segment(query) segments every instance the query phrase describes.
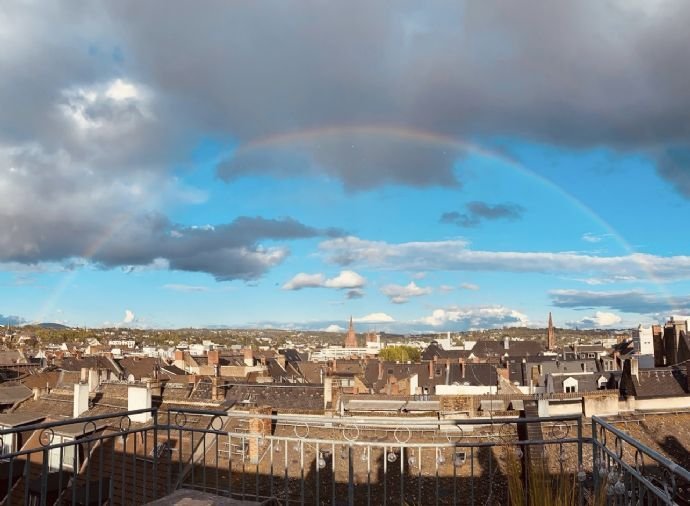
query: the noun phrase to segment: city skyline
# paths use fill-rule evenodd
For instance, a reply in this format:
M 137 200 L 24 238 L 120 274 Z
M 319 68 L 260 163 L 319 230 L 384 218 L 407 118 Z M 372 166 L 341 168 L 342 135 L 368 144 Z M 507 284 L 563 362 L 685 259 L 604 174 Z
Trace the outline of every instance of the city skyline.
M 685 226 L 690 212 L 690 90 L 686 66 L 688 5 L 675 2 L 591 2 L 554 6 L 538 2 L 504 6 L 442 2 L 422 9 L 410 2 L 392 8 L 363 1 L 339 5 L 302 3 L 220 4 L 210 8 L 178 4 L 162 17 L 155 6 L 129 2 L 98 2 L 81 6 L 9 2 L 0 7 L 0 39 L 3 43 L 0 132 L 0 322 L 55 322 L 77 326 L 200 327 L 216 325 L 299 328 L 345 332 L 350 314 L 356 326 L 396 332 L 439 332 L 507 326 L 546 326 L 550 311 L 556 327 L 625 328 L 690 314 L 690 246 Z

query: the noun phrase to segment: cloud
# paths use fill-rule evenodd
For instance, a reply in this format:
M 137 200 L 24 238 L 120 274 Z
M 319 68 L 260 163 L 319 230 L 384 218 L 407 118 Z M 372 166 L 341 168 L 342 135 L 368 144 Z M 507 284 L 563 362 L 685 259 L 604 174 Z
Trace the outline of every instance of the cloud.
M 167 284 L 162 287 L 168 290 L 188 293 L 199 292 L 203 292 L 208 291 L 208 287 L 195 285 L 177 284 Z
M 360 289 L 353 289 L 347 291 L 346 296 L 347 299 L 358 299 L 364 297 L 364 291 Z
M 135 316 L 133 312 L 131 310 L 127 309 L 126 311 L 125 309 L 125 314 L 123 319 L 123 323 L 127 324 L 131 323 L 135 321 Z
M 387 323 L 394 322 L 396 319 L 385 313 L 380 312 L 376 313 L 372 313 L 358 318 L 353 318 L 353 321 L 359 323 Z
M 320 244 L 320 249 L 328 261 L 341 265 L 355 265 L 378 269 L 402 270 L 483 271 L 530 273 L 573 274 L 583 273 L 593 275 L 622 276 L 638 279 L 652 279 L 666 281 L 690 279 L 690 256 L 676 256 L 668 257 L 645 254 L 633 254 L 622 256 L 599 256 L 568 252 L 524 252 L 471 250 L 465 240 L 397 243 L 366 240 L 351 236 L 327 240 Z
M 476 291 L 480 290 L 480 286 L 476 284 L 470 283 L 462 283 L 459 287 L 465 290 Z
M 162 23 L 159 8 L 132 0 L 85 5 L 45 7 L 25 2 L 8 2 L 3 12 L 3 45 L 10 50 L 0 63 L 0 74 L 14 76 L 0 85 L 0 102 L 8 122 L 0 125 L 0 142 L 19 144 L 38 137 L 44 146 L 65 146 L 70 153 L 126 162 L 121 167 L 170 167 L 165 162 L 183 160 L 191 145 L 205 132 L 236 140 L 241 147 L 220 163 L 217 174 L 228 180 L 248 174 L 267 173 L 281 177 L 317 173 L 339 178 L 348 188 L 361 189 L 394 182 L 416 186 L 459 185 L 452 166 L 467 150 L 419 132 L 432 132 L 452 138 L 525 138 L 548 144 L 580 148 L 606 146 L 633 153 L 645 152 L 660 162 L 659 173 L 688 196 L 686 129 L 690 99 L 685 75 L 679 68 L 690 42 L 686 28 L 690 7 L 686 2 L 672 0 L 650 9 L 647 2 L 585 1 L 551 6 L 535 0 L 496 6 L 483 2 L 466 5 L 446 0 L 421 9 L 413 2 L 392 5 L 364 0 L 296 4 L 277 1 L 196 5 L 173 1 Z
M 588 233 L 583 234 L 582 239 L 583 241 L 595 244 L 600 242 L 611 235 L 612 234 L 595 234 L 590 232 L 586 232 Z
M 452 292 L 455 288 L 454 286 L 448 285 L 443 284 L 438 287 L 438 290 L 443 293 L 447 293 Z
M 289 281 L 284 284 L 282 288 L 286 290 L 300 290 L 305 288 L 324 287 L 325 277 L 323 274 L 316 274 L 298 273 Z
M 569 290 L 555 290 L 550 292 L 553 305 L 557 307 L 577 309 L 586 309 L 605 308 L 626 313 L 651 314 L 665 314 L 690 313 L 690 296 L 666 296 L 658 294 L 652 294 L 640 291 L 614 291 L 604 292 Z
M 466 307 L 454 307 L 435 309 L 432 314 L 417 321 L 418 323 L 435 328 L 443 327 L 443 328 L 464 330 L 470 328 L 489 328 L 507 326 L 523 326 L 527 325 L 529 321 L 527 316 L 520 312 L 500 305 L 494 306 Z
M 573 327 L 598 328 L 611 327 L 622 322 L 622 318 L 615 313 L 598 311 L 592 316 L 586 317 L 578 321 L 572 322 L 568 322 L 568 326 Z
M 354 271 L 348 270 L 343 270 L 337 276 L 327 279 L 324 274 L 319 273 L 315 274 L 299 273 L 283 285 L 283 289 L 288 290 L 299 290 L 305 288 L 325 288 L 357 290 L 363 287 L 366 283 L 366 279 Z
M 336 324 L 330 324 L 332 325 L 328 325 L 328 327 L 324 328 L 323 331 L 328 332 L 337 333 L 342 332 L 346 329 Z
M 440 219 L 440 223 L 453 224 L 462 227 L 474 227 L 479 225 L 482 221 L 503 219 L 504 220 L 516 220 L 522 218 L 525 211 L 523 207 L 512 203 L 508 203 L 492 205 L 481 201 L 474 201 L 466 204 L 466 212 L 460 213 L 455 211 L 443 213 Z
M 392 284 L 386 285 L 381 288 L 381 293 L 389 298 L 392 303 L 401 304 L 408 302 L 411 297 L 418 297 L 432 293 L 432 288 L 428 287 L 419 287 L 413 281 L 406 285 L 400 285 Z

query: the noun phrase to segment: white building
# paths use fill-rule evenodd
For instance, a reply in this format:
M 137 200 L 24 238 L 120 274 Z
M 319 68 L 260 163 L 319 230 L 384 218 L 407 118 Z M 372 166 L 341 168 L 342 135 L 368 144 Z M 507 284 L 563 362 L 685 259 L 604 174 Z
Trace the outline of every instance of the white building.
M 638 328 L 633 330 L 631 334 L 634 348 L 634 352 L 638 360 L 640 368 L 654 368 L 654 354 L 653 331 L 651 326 L 647 327 L 639 325 Z

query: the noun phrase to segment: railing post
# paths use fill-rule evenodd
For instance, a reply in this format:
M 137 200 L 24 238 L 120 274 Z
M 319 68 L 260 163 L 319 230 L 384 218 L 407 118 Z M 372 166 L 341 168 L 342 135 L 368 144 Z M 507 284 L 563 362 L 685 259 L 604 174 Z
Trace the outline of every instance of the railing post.
M 354 480 L 353 457 L 353 449 L 352 445 L 348 445 L 348 506 L 354 506 Z
M 598 453 L 598 445 L 596 425 L 596 421 L 594 415 L 591 422 L 592 436 L 592 471 L 594 487 L 592 488 L 596 498 L 598 494 L 600 484 L 599 483 L 599 476 Z
M 153 447 L 153 468 L 152 473 L 154 490 L 153 495 L 154 500 L 158 498 L 158 463 L 159 455 L 164 453 L 158 449 L 158 408 L 153 408 L 152 412 L 153 418 L 153 431 L 154 439 L 152 447 Z
M 580 416 L 577 421 L 578 451 L 578 462 L 577 473 L 584 471 L 583 462 L 583 437 L 582 416 Z M 582 506 L 584 502 L 583 489 L 584 486 L 583 481 L 579 480 L 579 475 L 575 474 L 578 476 L 578 502 L 580 506 Z

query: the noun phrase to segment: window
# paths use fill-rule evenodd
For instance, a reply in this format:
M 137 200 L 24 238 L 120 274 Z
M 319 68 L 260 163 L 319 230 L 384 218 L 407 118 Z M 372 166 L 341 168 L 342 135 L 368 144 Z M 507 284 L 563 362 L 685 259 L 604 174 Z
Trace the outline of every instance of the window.
M 55 448 L 51 448 L 49 451 L 49 471 L 57 471 L 63 469 L 74 470 L 75 463 L 78 470 L 79 464 L 78 457 L 78 453 L 76 454 L 76 464 L 75 462 L 75 448 L 78 446 L 73 438 L 56 435 L 54 435 L 51 445 L 66 443 L 74 443 L 67 446 Z M 60 460 L 62 456 L 62 463 Z
M 566 386 L 565 389 L 565 393 L 575 393 L 575 386 Z
M 0 436 L 1 440 L 0 451 L 0 455 L 3 455 L 11 453 L 15 451 L 15 433 L 11 433 Z

